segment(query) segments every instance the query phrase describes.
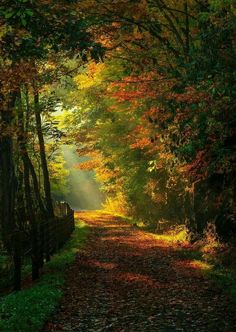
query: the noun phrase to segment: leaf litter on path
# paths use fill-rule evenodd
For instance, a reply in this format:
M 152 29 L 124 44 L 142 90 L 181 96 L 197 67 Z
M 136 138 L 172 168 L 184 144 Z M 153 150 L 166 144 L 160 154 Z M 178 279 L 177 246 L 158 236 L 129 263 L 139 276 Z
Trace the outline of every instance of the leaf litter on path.
M 80 212 L 80 219 L 84 220 L 90 227 L 90 234 L 85 248 L 78 255 L 73 265 L 68 269 L 63 298 L 57 311 L 44 328 L 44 332 L 57 331 L 97 332 L 101 331 L 120 332 L 181 332 L 231 332 L 236 331 L 236 321 L 235 308 L 229 299 L 197 270 L 179 258 L 178 250 L 154 238 L 149 234 L 130 226 L 111 215 L 97 212 Z

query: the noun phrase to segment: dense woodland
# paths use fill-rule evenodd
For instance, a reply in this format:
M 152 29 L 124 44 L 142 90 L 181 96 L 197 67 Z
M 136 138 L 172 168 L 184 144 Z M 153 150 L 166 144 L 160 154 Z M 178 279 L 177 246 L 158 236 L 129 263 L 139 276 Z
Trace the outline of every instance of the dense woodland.
M 236 230 L 235 211 L 236 186 L 235 179 L 235 29 L 235 0 L 121 0 L 66 0 L 2 0 L 0 4 L 0 222 L 1 250 L 11 255 L 20 232 L 26 241 L 32 241 L 34 277 L 37 277 L 37 267 L 43 259 L 37 247 L 37 232 L 47 232 L 44 220 L 54 220 L 53 198 L 63 197 L 63 193 L 70 190 L 60 146 L 76 143 L 78 155 L 89 158 L 77 166 L 84 170 L 93 170 L 107 197 L 105 207 L 144 222 L 156 230 L 178 224 L 187 226 L 192 242 L 202 237 L 207 228 L 212 227 L 221 241 L 235 243 Z

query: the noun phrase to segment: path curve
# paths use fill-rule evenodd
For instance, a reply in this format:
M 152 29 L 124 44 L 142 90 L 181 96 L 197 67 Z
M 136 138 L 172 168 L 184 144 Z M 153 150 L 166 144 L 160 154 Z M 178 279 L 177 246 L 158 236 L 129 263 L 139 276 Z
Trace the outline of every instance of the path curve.
M 155 239 L 152 235 L 139 230 L 110 215 L 97 212 L 84 212 L 79 214 L 80 219 L 84 220 L 90 227 L 89 236 L 85 247 L 78 255 L 74 264 L 68 269 L 64 296 L 58 310 L 46 326 L 44 331 L 57 331 L 100 332 L 106 331 L 121 332 L 170 332 L 174 331 L 199 332 L 231 332 L 236 331 L 236 316 L 229 299 L 218 289 L 202 276 L 200 272 L 192 268 L 180 257 L 177 249 Z

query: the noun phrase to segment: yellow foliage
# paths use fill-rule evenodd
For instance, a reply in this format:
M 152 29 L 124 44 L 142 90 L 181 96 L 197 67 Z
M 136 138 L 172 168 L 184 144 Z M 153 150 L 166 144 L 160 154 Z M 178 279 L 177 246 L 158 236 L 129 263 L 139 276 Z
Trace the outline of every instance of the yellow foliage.
M 102 75 L 105 67 L 105 64 L 103 63 L 96 63 L 92 61 L 88 64 L 87 69 L 85 73 L 78 74 L 74 79 L 75 83 L 78 85 L 80 89 L 85 89 L 89 88 L 93 86 L 97 86 L 100 83 L 102 83 L 103 79 Z
M 209 223 L 205 232 L 204 237 L 201 242 L 201 252 L 205 255 L 203 256 L 213 255 L 215 254 L 223 248 L 224 246 L 219 240 L 216 232 L 215 225 L 210 223 Z
M 177 226 L 176 228 L 169 231 L 164 234 L 153 234 L 152 236 L 156 239 L 161 241 L 166 242 L 169 244 L 174 244 L 172 245 L 179 244 L 188 244 L 188 235 L 187 228 L 182 226 L 181 227 Z
M 110 212 L 118 214 L 127 215 L 129 211 L 129 208 L 126 201 L 125 197 L 123 193 L 119 192 L 115 197 L 108 197 L 103 205 L 103 209 L 108 212 Z

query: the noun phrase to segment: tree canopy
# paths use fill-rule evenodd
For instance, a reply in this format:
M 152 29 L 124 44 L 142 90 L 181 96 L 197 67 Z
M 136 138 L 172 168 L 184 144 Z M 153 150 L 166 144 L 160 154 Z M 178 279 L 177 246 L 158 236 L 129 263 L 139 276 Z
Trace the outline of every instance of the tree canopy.
M 93 170 L 106 195 L 106 207 L 134 217 L 156 229 L 161 222 L 186 225 L 193 241 L 202 237 L 209 224 L 213 224 L 219 237 L 224 241 L 234 241 L 236 232 L 235 213 L 235 17 L 235 5 L 233 0 L 121 0 L 67 0 L 22 0 L 12 1 L 2 0 L 0 6 L 0 222 L 1 241 L 8 252 L 12 251 L 12 238 L 18 229 L 31 237 L 32 244 L 43 226 L 38 220 L 52 220 L 55 216 L 53 199 L 64 195 L 69 190 L 67 180 L 68 172 L 64 167 L 65 161 L 59 147 L 68 144 L 76 144 L 78 155 L 89 158 L 76 166 L 83 170 Z M 39 249 L 33 245 L 33 262 L 38 270 Z

